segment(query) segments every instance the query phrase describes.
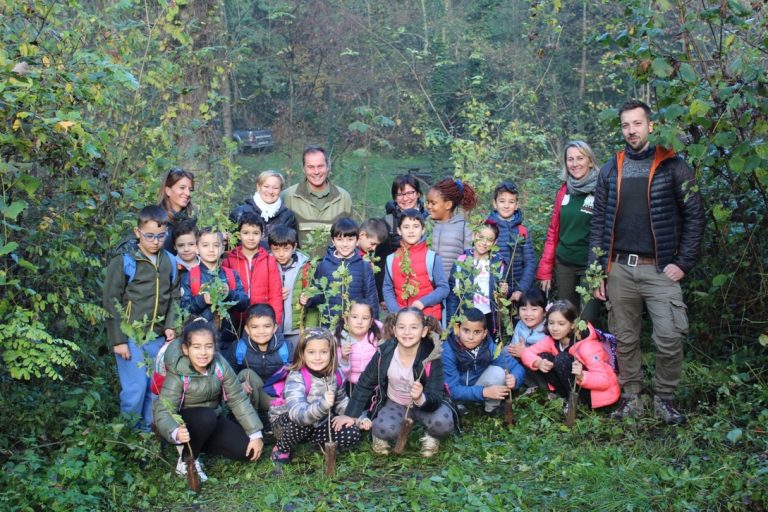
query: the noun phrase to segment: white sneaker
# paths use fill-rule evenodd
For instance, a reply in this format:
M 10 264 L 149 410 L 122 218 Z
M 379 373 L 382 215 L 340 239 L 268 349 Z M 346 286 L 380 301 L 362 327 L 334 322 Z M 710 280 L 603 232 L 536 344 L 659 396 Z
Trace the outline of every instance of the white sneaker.
M 437 439 L 427 434 L 420 438 L 421 444 L 421 456 L 425 458 L 429 458 L 433 456 L 437 453 L 439 449 L 440 441 Z
M 195 459 L 195 468 L 199 478 L 201 482 L 205 482 L 209 479 L 204 471 L 203 466 L 199 459 Z M 176 467 L 176 473 L 181 476 L 186 477 L 187 475 L 187 464 L 182 457 L 179 457 Z
M 373 452 L 379 455 L 388 455 L 390 452 L 390 444 L 385 440 L 372 435 L 372 448 Z

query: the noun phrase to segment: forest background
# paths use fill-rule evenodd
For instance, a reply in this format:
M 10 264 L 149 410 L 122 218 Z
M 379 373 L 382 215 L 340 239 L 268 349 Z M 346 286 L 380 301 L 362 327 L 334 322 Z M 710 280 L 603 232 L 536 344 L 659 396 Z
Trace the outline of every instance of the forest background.
M 612 509 L 766 509 L 768 395 L 766 367 L 768 278 L 766 225 L 768 174 L 768 6 L 762 1 L 415 0 L 402 2 L 265 0 L 0 0 L 0 355 L 0 508 L 28 510 L 227 508 L 241 503 L 291 509 L 421 508 L 435 502 L 448 511 L 475 504 L 479 509 L 581 508 L 603 499 Z M 522 184 L 525 216 L 540 249 L 557 185 L 563 144 L 572 138 L 589 141 L 602 163 L 621 145 L 615 106 L 630 98 L 647 100 L 657 114 L 653 141 L 683 152 L 696 175 L 708 218 L 702 261 L 684 283 L 692 330 L 680 399 L 692 420 L 682 429 L 661 428 L 651 419 L 620 426 L 590 412 L 571 430 L 561 427 L 558 406 L 523 399 L 518 429 L 509 433 L 479 419 L 435 463 L 376 461 L 367 453 L 351 454 L 337 482 L 315 477 L 320 467 L 312 453 L 282 480 L 266 488 L 250 484 L 269 476 L 269 462 L 249 469 L 214 461 L 214 478 L 200 497 L 184 492 L 152 439 L 133 436 L 117 414 L 117 385 L 113 357 L 106 342 L 100 298 L 105 264 L 112 248 L 129 233 L 139 207 L 156 201 L 160 174 L 176 164 L 197 172 L 195 199 L 203 223 L 224 222 L 224 213 L 251 190 L 260 165 L 276 161 L 293 182 L 300 176 L 300 150 L 307 143 L 321 143 L 331 150 L 336 181 L 354 190 L 358 216 L 382 215 L 391 176 L 413 167 L 435 179 L 456 174 L 478 187 L 487 206 L 489 192 L 501 178 Z M 271 160 L 239 157 L 230 136 L 234 128 L 271 127 L 278 145 Z M 565 442 L 577 448 L 571 453 L 551 448 Z

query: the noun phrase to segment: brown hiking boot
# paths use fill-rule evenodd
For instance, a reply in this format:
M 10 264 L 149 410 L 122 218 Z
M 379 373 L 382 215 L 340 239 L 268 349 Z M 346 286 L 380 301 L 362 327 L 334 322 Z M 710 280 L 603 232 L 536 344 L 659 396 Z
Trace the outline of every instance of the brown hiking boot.
M 671 425 L 681 425 L 685 423 L 686 419 L 685 415 L 674 406 L 674 402 L 670 399 L 662 398 L 658 396 L 654 396 L 654 400 L 653 402 L 655 415 L 664 422 Z
M 613 419 L 621 419 L 629 417 L 638 417 L 643 415 L 644 411 L 644 405 L 641 396 L 638 394 L 623 394 L 620 402 L 616 409 L 611 413 L 610 417 Z

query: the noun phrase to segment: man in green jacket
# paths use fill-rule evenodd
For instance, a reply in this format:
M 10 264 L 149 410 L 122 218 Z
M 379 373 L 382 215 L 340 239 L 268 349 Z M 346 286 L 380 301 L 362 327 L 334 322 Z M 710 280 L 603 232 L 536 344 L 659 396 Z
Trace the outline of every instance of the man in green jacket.
M 287 208 L 293 211 L 296 217 L 298 225 L 298 240 L 300 248 L 306 244 L 308 235 L 313 231 L 321 227 L 326 233 L 338 218 L 351 216 L 352 210 L 352 203 L 350 195 L 346 190 L 332 184 L 329 179 L 330 169 L 330 163 L 325 149 L 319 146 L 309 146 L 304 151 L 302 158 L 305 180 L 286 189 L 283 194 L 283 201 Z M 325 247 L 321 247 L 319 251 L 323 255 Z

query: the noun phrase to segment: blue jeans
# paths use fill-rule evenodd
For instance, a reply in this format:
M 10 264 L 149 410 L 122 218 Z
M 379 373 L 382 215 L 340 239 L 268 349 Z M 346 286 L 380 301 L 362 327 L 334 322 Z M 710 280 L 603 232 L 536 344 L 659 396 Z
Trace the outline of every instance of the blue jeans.
M 149 431 L 153 420 L 152 411 L 152 403 L 153 399 L 150 386 L 154 358 L 165 341 L 165 337 L 160 337 L 141 346 L 130 340 L 128 342 L 131 358 L 126 360 L 115 354 L 121 387 L 120 398 L 120 410 L 123 415 L 139 415 L 140 419 L 136 426 L 139 430 Z

